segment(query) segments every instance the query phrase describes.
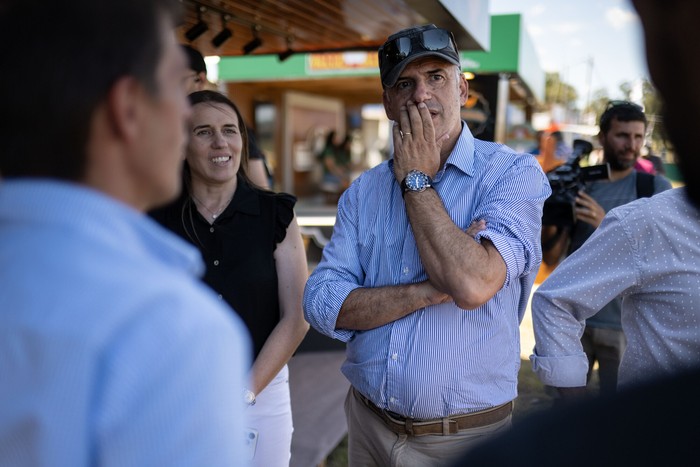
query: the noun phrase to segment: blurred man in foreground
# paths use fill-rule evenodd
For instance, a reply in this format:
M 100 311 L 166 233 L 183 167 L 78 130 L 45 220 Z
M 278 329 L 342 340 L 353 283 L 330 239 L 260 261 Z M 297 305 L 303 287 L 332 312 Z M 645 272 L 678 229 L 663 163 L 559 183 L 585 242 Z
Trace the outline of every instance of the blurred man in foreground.
M 204 268 L 198 252 L 145 216 L 142 212 L 171 200 L 180 190 L 180 172 L 185 120 L 190 112 L 181 78 L 188 65 L 173 33 L 180 2 L 161 0 L 124 0 L 117 2 L 74 0 L 36 4 L 22 0 L 6 0 L 0 8 L 0 55 L 19 70 L 33 69 L 20 80 L 0 75 L 3 107 L 0 198 L 0 465 L 25 466 L 161 465 L 176 466 L 243 466 L 243 375 L 249 365 L 248 340 L 240 322 L 197 278 Z

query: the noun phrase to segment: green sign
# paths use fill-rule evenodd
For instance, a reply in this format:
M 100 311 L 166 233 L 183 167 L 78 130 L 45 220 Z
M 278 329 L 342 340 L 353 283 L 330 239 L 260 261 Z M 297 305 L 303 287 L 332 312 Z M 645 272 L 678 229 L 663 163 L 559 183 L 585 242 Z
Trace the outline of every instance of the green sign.
M 219 63 L 219 79 L 226 82 L 275 81 L 325 77 L 372 76 L 378 75 L 376 52 L 351 52 L 325 54 L 305 54 L 293 55 L 285 61 L 280 61 L 276 55 L 222 57 Z M 517 14 L 491 16 L 491 50 L 486 52 L 478 51 L 461 52 L 463 70 L 477 73 L 518 73 L 525 82 L 538 94 L 537 89 L 544 89 L 544 74 L 541 70 L 528 36 L 524 32 L 521 15 Z

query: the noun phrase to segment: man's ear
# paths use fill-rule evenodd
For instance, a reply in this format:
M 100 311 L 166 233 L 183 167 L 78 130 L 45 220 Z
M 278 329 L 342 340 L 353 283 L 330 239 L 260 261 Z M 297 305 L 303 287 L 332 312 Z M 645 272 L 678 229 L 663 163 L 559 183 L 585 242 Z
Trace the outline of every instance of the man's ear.
M 142 84 L 132 77 L 122 77 L 114 83 L 108 94 L 107 105 L 108 112 L 115 136 L 132 142 L 137 136 L 142 127 L 141 115 L 145 101 L 145 91 Z
M 207 82 L 207 77 L 206 72 L 202 71 L 202 72 L 197 73 L 197 78 L 198 82 L 197 83 L 199 90 L 202 90 L 206 89 Z
M 469 96 L 469 87 L 468 82 L 465 77 L 463 73 L 459 72 L 459 77 L 460 75 L 459 84 L 460 102 L 460 106 L 464 106 Z

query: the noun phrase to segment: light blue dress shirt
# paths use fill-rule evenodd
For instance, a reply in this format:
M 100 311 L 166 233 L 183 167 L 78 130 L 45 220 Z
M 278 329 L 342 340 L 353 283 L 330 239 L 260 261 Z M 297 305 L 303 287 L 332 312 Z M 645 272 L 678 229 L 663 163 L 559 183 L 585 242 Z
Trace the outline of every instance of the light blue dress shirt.
M 240 320 L 197 279 L 204 269 L 198 251 L 133 209 L 91 189 L 63 182 L 6 179 L 0 183 L 0 466 L 242 466 L 244 410 L 241 398 L 245 375 L 250 363 L 248 336 Z
M 507 273 L 502 289 L 484 305 L 474 310 L 461 310 L 453 302 L 426 307 L 391 323 L 368 331 L 335 330 L 335 324 L 344 299 L 356 288 L 416 283 L 427 279 L 407 215 L 399 184 L 393 174 L 393 160 L 383 163 L 360 176 L 342 196 L 332 238 L 306 286 L 304 299 L 305 317 L 319 332 L 347 342 L 347 358 L 341 369 L 353 386 L 380 407 L 409 417 L 428 419 L 481 410 L 510 401 L 517 396 L 517 379 L 520 362 L 519 327 L 541 259 L 540 240 L 542 205 L 551 192 L 548 183 L 535 158 L 528 154 L 519 154 L 502 145 L 475 140 L 464 124 L 463 129 L 443 169 L 436 176 L 433 184 L 454 223 L 465 231 L 473 220 L 485 219 L 487 227 L 475 237 L 487 238 L 493 242 L 506 263 Z
M 700 213 L 686 198 L 684 189 L 677 188 L 615 208 L 608 213 L 599 228 L 578 250 L 564 260 L 536 291 L 533 297 L 532 314 L 536 345 L 532 357 L 533 369 L 545 384 L 557 387 L 585 387 L 588 362 L 580 341 L 587 319 L 615 297 L 622 297 L 622 327 L 627 339 L 627 346 L 620 363 L 618 387 L 632 385 L 657 377 L 674 374 L 700 365 Z
M 608 180 L 593 182 L 586 186 L 585 191 L 603 208 L 606 213 L 615 208 L 633 201 L 639 198 L 637 191 L 637 172 L 633 171 L 624 178 L 613 181 Z M 615 298 L 597 313 L 586 320 L 587 326 L 595 328 L 605 328 L 621 331 L 621 302 L 620 298 Z M 578 221 L 574 227 L 571 240 L 570 251 L 575 251 L 597 230 L 594 226 L 583 221 Z M 653 180 L 654 194 L 673 188 L 670 181 L 661 175 L 656 175 Z

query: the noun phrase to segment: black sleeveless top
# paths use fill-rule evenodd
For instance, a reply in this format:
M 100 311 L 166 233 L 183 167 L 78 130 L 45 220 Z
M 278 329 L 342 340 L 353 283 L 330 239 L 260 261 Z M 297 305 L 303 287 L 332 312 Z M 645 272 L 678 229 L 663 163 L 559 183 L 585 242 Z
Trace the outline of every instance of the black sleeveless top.
M 286 231 L 294 216 L 293 208 L 297 199 L 290 194 L 267 192 L 251 186 L 239 177 L 236 191 L 230 204 L 211 225 L 199 213 L 187 193 L 183 193 L 176 201 L 169 205 L 151 212 L 151 216 L 165 227 L 173 231 L 200 249 L 206 265 L 205 282 L 238 313 L 245 323 L 252 337 L 254 359 L 258 354 L 280 318 L 277 271 L 273 254 L 277 244 L 284 240 Z

